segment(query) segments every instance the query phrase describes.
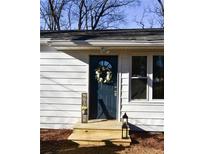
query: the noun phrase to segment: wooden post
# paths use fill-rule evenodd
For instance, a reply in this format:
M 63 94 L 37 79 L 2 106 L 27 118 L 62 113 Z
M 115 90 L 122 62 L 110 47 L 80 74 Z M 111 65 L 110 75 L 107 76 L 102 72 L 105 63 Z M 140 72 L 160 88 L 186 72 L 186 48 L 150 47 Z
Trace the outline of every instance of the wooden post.
M 87 123 L 88 121 L 88 110 L 87 97 L 87 93 L 82 93 L 81 98 L 82 102 L 81 100 L 81 122 L 83 123 Z

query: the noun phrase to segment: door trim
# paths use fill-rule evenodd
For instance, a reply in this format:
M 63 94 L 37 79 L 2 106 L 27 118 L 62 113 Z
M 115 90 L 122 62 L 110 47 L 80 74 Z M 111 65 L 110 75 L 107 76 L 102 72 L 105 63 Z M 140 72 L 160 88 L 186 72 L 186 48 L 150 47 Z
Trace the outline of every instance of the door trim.
M 116 56 L 117 58 L 117 82 L 116 80 L 117 84 L 117 90 L 116 105 L 116 119 L 114 119 L 120 121 L 121 117 L 120 119 L 121 115 L 120 116 L 121 112 L 121 107 L 120 103 L 121 105 L 120 99 L 121 101 L 120 97 L 121 99 L 120 92 L 120 88 L 119 88 L 121 85 L 121 69 L 120 65 L 121 67 L 120 63 L 121 65 L 121 60 L 120 58 L 121 56 L 117 54 L 110 55 L 98 54 L 89 54 L 88 57 L 89 64 L 88 67 L 88 95 L 87 100 L 88 98 L 87 102 L 88 100 L 88 120 L 92 120 L 89 118 L 90 110 L 89 112 L 90 108 L 90 105 L 89 107 L 90 103 L 90 60 L 91 58 L 89 57 L 94 56 L 106 56 L 104 57 L 108 56 L 106 57 L 112 56 Z

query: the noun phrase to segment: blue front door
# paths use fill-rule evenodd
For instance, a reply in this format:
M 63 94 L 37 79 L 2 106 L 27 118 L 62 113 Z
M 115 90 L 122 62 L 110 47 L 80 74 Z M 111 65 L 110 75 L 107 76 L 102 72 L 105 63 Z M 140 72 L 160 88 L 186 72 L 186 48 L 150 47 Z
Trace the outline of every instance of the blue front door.
M 89 69 L 90 75 L 89 73 L 90 78 L 89 82 L 90 86 L 89 95 L 89 119 L 116 119 L 117 110 L 117 63 L 118 61 L 117 56 L 90 56 L 90 65 Z

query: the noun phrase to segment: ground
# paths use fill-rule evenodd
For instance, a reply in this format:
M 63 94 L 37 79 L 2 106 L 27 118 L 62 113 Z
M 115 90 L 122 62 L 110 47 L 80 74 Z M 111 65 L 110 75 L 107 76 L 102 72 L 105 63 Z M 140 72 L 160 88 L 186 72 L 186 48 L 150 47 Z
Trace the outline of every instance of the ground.
M 68 136 L 72 133 L 72 130 L 66 129 L 41 129 L 40 132 L 40 138 L 41 154 L 163 154 L 164 152 L 164 134 L 160 133 L 156 134 L 157 133 L 139 132 L 131 133 L 131 137 L 132 141 L 130 147 L 115 146 L 79 146 L 80 145 L 74 143 L 67 140 Z

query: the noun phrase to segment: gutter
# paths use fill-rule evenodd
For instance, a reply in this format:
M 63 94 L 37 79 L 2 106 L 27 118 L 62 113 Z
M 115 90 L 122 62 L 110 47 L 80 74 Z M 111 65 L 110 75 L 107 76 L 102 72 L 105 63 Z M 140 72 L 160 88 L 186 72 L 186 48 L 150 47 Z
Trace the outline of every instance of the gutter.
M 78 50 L 99 49 L 103 47 L 106 47 L 110 49 L 117 49 L 128 48 L 132 49 L 139 48 L 160 48 L 160 49 L 164 48 L 164 44 L 163 40 L 150 41 L 134 40 L 108 40 L 110 41 L 104 40 L 57 40 L 45 39 L 41 39 L 40 42 L 41 45 L 45 45 L 48 46 L 53 47 L 59 50 L 66 50 L 70 49 L 74 50 Z

